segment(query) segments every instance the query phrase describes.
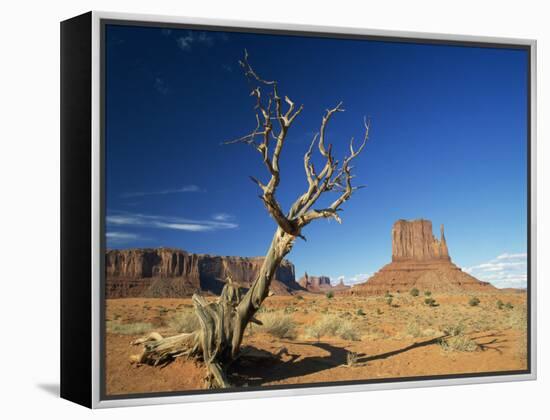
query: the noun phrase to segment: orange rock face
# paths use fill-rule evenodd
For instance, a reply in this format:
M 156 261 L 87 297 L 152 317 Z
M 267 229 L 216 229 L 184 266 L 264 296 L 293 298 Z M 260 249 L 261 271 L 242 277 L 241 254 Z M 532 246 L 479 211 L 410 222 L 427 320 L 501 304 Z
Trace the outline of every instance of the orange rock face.
M 418 261 L 435 260 L 441 259 L 450 261 L 448 250 L 445 238 L 443 225 L 441 225 L 441 240 L 435 238 L 432 231 L 432 223 L 428 220 L 421 219 L 412 221 L 400 220 L 394 223 L 392 230 L 392 261 L 401 261 L 414 260 Z
M 374 295 L 390 292 L 409 292 L 413 287 L 423 291 L 442 292 L 489 291 L 497 289 L 489 283 L 480 281 L 462 270 L 451 261 L 442 224 L 440 240 L 433 236 L 431 221 L 421 219 L 412 221 L 400 220 L 394 223 L 392 230 L 392 262 L 384 266 L 364 283 L 354 287 L 350 293 Z
M 263 262 L 263 257 L 250 257 L 216 256 L 200 254 L 193 254 L 179 249 L 161 248 L 148 249 L 108 250 L 105 256 L 106 288 L 106 297 L 110 298 L 123 297 L 183 297 L 199 291 L 210 292 L 219 294 L 225 283 L 228 274 L 243 287 L 249 287 L 257 276 Z M 302 288 L 295 281 L 294 265 L 287 260 L 283 260 L 276 272 L 270 288 L 275 294 L 287 294 Z
M 298 281 L 299 285 L 305 289 L 309 291 L 318 292 L 328 290 L 330 290 L 332 287 L 329 277 L 323 276 L 311 276 L 306 272 L 304 276 L 301 277 Z

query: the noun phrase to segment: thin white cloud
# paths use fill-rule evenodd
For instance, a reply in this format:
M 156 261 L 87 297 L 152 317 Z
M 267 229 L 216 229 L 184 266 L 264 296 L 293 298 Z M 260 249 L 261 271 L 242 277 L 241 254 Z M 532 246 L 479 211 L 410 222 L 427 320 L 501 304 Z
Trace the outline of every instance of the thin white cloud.
M 195 220 L 176 217 L 152 215 L 125 213 L 116 213 L 114 214 L 109 214 L 106 218 L 107 225 L 112 226 L 129 226 L 151 228 L 156 228 L 178 230 L 192 232 L 205 232 L 232 229 L 238 228 L 238 223 L 214 220 Z
M 117 231 L 110 231 L 106 233 L 106 238 L 109 245 L 118 245 L 130 242 L 139 239 L 143 239 L 140 235 L 132 233 Z
M 214 44 L 214 38 L 205 32 L 195 32 L 189 31 L 186 35 L 178 37 L 176 39 L 177 44 L 180 49 L 184 51 L 191 51 L 193 47 L 198 44 L 209 47 Z
M 122 240 L 137 239 L 139 238 L 139 235 L 131 233 L 122 232 L 118 232 L 114 231 L 115 232 L 107 232 L 106 235 L 107 238 L 110 239 Z
M 509 287 L 518 288 L 525 288 L 527 285 L 527 253 L 504 253 L 491 260 L 480 264 L 465 268 L 464 271 L 481 280 L 489 282 L 495 286 L 501 288 Z
M 234 218 L 235 217 L 231 215 L 226 213 L 217 213 L 212 216 L 212 217 L 214 220 L 223 222 L 233 220 Z
M 131 198 L 147 196 L 152 195 L 162 195 L 178 193 L 185 193 L 198 192 L 203 191 L 196 185 L 186 185 L 180 188 L 160 190 L 158 191 L 148 191 L 128 192 L 121 195 L 124 198 Z
M 523 259 L 527 257 L 527 254 L 525 253 L 519 253 L 511 254 L 505 253 L 496 257 L 496 259 L 500 260 L 504 260 Z

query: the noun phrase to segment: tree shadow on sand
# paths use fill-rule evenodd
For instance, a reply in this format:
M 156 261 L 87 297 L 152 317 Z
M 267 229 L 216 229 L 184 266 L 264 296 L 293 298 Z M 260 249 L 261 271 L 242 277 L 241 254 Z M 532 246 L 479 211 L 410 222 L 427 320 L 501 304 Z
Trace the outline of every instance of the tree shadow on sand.
M 325 356 L 309 356 L 299 360 L 300 355 L 286 353 L 291 359 L 286 361 L 274 358 L 268 362 L 259 364 L 241 363 L 237 362 L 233 369 L 233 376 L 232 380 L 235 385 L 240 386 L 247 384 L 249 386 L 260 386 L 266 383 L 287 380 L 293 378 L 300 377 L 345 365 L 347 361 L 348 350 L 323 342 L 312 343 L 306 342 L 293 342 L 293 344 L 316 347 L 330 353 Z M 439 337 L 415 343 L 399 349 L 375 355 L 369 356 L 365 354 L 358 354 L 357 364 L 365 364 L 371 361 L 385 359 L 410 351 L 414 349 L 435 344 L 448 336 L 443 335 Z
M 503 350 L 509 347 L 504 344 L 508 343 L 508 339 L 502 339 L 503 334 L 499 332 L 495 332 L 488 334 L 484 335 L 480 335 L 472 337 L 472 338 L 476 343 L 481 351 L 486 351 L 491 350 L 495 351 L 500 354 L 503 354 Z

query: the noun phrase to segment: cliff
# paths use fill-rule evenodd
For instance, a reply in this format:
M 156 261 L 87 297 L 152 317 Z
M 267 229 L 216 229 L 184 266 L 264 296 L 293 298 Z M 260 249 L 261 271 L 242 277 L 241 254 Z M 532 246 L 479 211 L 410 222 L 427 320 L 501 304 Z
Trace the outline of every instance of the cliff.
M 421 261 L 434 260 L 450 260 L 444 232 L 444 228 L 441 224 L 441 236 L 440 240 L 434 237 L 432 230 L 432 223 L 428 220 L 421 219 L 412 221 L 400 220 L 396 221 L 392 228 L 392 261 L 413 260 Z
M 106 285 L 106 297 L 110 298 L 115 297 L 142 296 L 147 297 L 174 297 L 187 296 L 199 291 L 208 292 L 219 294 L 228 275 L 243 287 L 248 288 L 256 278 L 258 274 L 263 261 L 263 257 L 246 257 L 216 256 L 201 254 L 193 254 L 179 249 L 156 248 L 154 249 L 108 250 L 105 257 Z M 302 288 L 295 281 L 294 265 L 287 260 L 283 260 L 275 274 L 271 287 L 272 292 L 278 294 L 287 294 Z
M 303 288 L 311 292 L 326 292 L 330 290 L 337 291 L 341 290 L 345 290 L 349 288 L 349 286 L 344 285 L 342 279 L 336 287 L 332 285 L 329 277 L 325 276 L 310 276 L 307 272 L 298 280 L 298 284 Z
M 464 272 L 452 262 L 444 233 L 443 224 L 441 228 L 441 235 L 440 239 L 435 238 L 432 232 L 432 225 L 430 221 L 421 219 L 412 221 L 400 220 L 394 223 L 392 230 L 392 262 L 383 267 L 365 282 L 353 288 L 351 293 L 358 294 L 375 295 L 382 294 L 387 291 L 396 292 L 409 292 L 413 287 L 423 291 L 442 292 L 493 291 L 497 289 L 489 283 L 483 282 Z
M 307 272 L 298 280 L 298 284 L 303 288 L 309 291 L 316 292 L 325 291 L 323 290 L 328 290 L 332 287 L 330 282 L 330 278 L 326 276 L 310 276 Z

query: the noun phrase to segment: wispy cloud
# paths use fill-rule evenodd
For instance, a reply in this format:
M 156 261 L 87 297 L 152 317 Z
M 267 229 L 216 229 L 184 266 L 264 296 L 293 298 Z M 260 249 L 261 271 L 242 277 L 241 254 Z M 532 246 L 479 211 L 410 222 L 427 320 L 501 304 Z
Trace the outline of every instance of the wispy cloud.
M 160 77 L 155 77 L 154 82 L 154 87 L 160 94 L 164 95 L 168 94 L 169 90 L 164 80 Z
M 191 51 L 194 46 L 199 45 L 210 47 L 214 44 L 214 37 L 205 32 L 199 32 L 189 31 L 186 35 L 177 37 L 176 40 L 177 44 L 181 50 L 186 51 Z
M 201 188 L 196 185 L 186 185 L 179 188 L 169 189 L 154 191 L 147 191 L 131 192 L 123 193 L 121 196 L 124 198 L 130 198 L 146 196 L 153 195 L 162 195 L 178 193 L 187 193 L 198 192 L 202 191 Z
M 372 274 L 368 273 L 360 273 L 352 276 L 346 276 L 342 275 L 335 278 L 331 278 L 331 282 L 332 284 L 336 284 L 340 282 L 342 280 L 344 284 L 352 286 L 365 282 Z
M 117 231 L 110 231 L 106 233 L 106 238 L 109 245 L 114 245 L 126 243 L 139 239 L 143 239 L 140 235 L 132 233 Z
M 217 213 L 212 216 L 212 219 L 223 222 L 229 221 L 234 219 L 234 216 L 231 215 L 226 213 Z
M 465 268 L 464 271 L 481 280 L 489 282 L 500 288 L 508 287 L 521 288 L 525 288 L 527 284 L 527 253 L 503 253 L 489 261 Z
M 167 216 L 136 214 L 123 212 L 110 214 L 106 217 L 107 225 L 112 226 L 126 226 L 168 229 L 192 232 L 207 232 L 221 230 L 234 229 L 238 228 L 238 223 L 215 220 L 198 220 Z

